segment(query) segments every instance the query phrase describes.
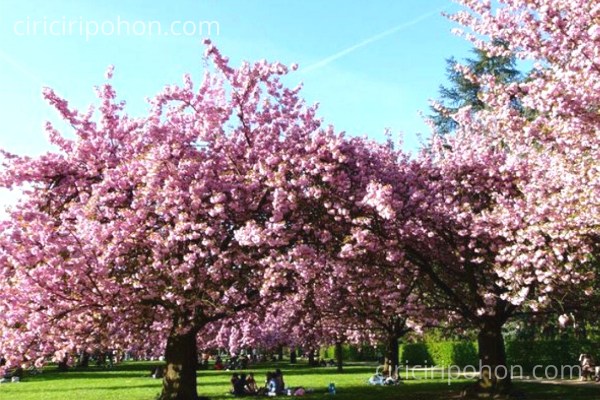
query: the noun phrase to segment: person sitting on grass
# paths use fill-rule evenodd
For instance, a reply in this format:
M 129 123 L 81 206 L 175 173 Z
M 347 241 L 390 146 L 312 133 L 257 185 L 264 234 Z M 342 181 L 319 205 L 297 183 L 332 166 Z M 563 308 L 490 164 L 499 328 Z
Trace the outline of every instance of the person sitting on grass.
M 580 354 L 579 360 L 581 368 L 581 380 L 585 380 L 592 379 L 595 373 L 595 363 L 593 357 L 586 353 Z
M 368 381 L 369 384 L 372 385 L 384 385 L 386 379 L 384 375 L 379 372 L 377 372 L 377 373 L 370 377 Z
M 254 375 L 253 373 L 250 373 L 247 378 L 246 381 L 245 390 L 248 394 L 253 395 L 257 394 L 258 392 L 258 387 L 255 380 Z
M 275 374 L 274 372 L 274 377 L 276 385 L 276 393 L 279 394 L 284 394 L 285 392 L 285 384 L 282 371 L 280 369 L 276 369 Z
M 239 373 L 234 373 L 230 381 L 233 388 L 229 391 L 235 396 L 243 396 L 246 394 L 244 389 L 245 383 L 245 374 L 244 376 L 244 380 L 237 374 Z
M 247 355 L 243 354 L 245 355 L 240 356 L 238 363 L 240 369 L 247 369 L 250 361 Z
M 156 366 L 151 372 L 151 377 L 155 379 L 162 379 L 164 376 L 164 367 L 162 366 Z
M 394 373 L 390 372 L 388 377 L 386 378 L 385 379 L 383 384 L 386 385 L 397 385 L 402 382 L 400 382 L 400 381 L 397 373 Z
M 231 355 L 226 365 L 226 370 L 234 370 L 239 369 L 238 361 L 238 357 L 235 355 Z
M 23 378 L 24 371 L 22 367 L 18 367 L 10 372 L 6 373 L 1 381 L 2 383 L 9 382 L 20 382 Z
M 277 386 L 276 379 L 273 372 L 268 372 L 266 378 L 266 395 L 269 396 L 276 396 L 277 394 Z
M 201 370 L 207 370 L 209 365 L 209 361 L 210 355 L 207 353 L 202 353 L 200 358 L 198 368 Z
M 246 391 L 247 381 L 247 376 L 245 373 L 241 373 L 243 374 L 240 374 L 240 382 L 239 380 L 240 391 L 243 392 L 244 395 L 248 394 L 247 389 Z

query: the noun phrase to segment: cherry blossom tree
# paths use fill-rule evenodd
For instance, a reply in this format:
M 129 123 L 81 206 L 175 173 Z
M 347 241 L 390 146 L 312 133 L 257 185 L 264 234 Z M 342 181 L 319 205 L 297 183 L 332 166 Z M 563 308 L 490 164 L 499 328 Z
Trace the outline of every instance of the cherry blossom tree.
M 549 304 L 551 298 L 579 288 L 582 293 L 592 293 L 596 270 L 593 260 L 598 248 L 599 173 L 600 73 L 600 8 L 595 2 L 550 0 L 509 0 L 503 1 L 465 0 L 459 2 L 467 9 L 450 17 L 468 29 L 463 33 L 480 50 L 493 57 L 511 57 L 534 62 L 534 70 L 524 81 L 503 83 L 492 75 L 479 75 L 463 66 L 460 74 L 481 87 L 480 98 L 483 105 L 475 114 L 466 106 L 453 115 L 460 125 L 455 134 L 445 140 L 435 139 L 431 150 L 423 155 L 423 171 L 429 171 L 428 188 L 424 193 L 429 209 L 420 220 L 423 231 L 419 234 L 410 233 L 401 242 L 408 257 L 426 276 L 444 304 L 479 329 L 479 348 L 481 361 L 492 368 L 492 372 L 484 377 L 482 385 L 496 391 L 511 383 L 494 374 L 493 369 L 506 363 L 501 327 L 520 308 L 536 310 Z
M 488 108 L 478 114 L 478 123 L 472 131 L 482 125 L 493 143 L 503 146 L 515 156 L 528 157 L 531 184 L 523 188 L 529 208 L 529 228 L 521 234 L 525 237 L 538 230 L 559 238 L 553 242 L 566 241 L 576 248 L 584 247 L 578 254 L 571 254 L 568 264 L 590 253 L 590 243 L 597 243 L 599 173 L 597 164 L 600 139 L 598 135 L 600 94 L 600 27 L 598 23 L 600 7 L 593 2 L 572 0 L 541 0 L 501 1 L 499 7 L 493 8 L 488 1 L 460 1 L 468 9 L 451 17 L 472 31 L 463 34 L 479 47 L 495 55 L 515 54 L 517 58 L 534 62 L 534 70 L 524 82 L 501 84 L 488 77 L 470 77 L 485 82 L 486 89 L 481 96 Z M 512 96 L 517 96 L 521 105 L 530 111 L 521 116 L 510 108 Z M 510 252 L 528 254 L 524 240 L 521 248 L 513 247 Z M 515 284 L 520 285 L 523 281 L 517 280 Z
M 196 90 L 189 75 L 184 78 L 184 86 L 169 86 L 151 100 L 151 113 L 139 119 L 128 116 L 109 82 L 98 89 L 100 117 L 94 118 L 93 110 L 78 112 L 49 88 L 43 95 L 72 127 L 76 137 L 69 139 L 48 123 L 47 132 L 57 151 L 33 158 L 3 153 L 3 167 L 0 184 L 6 188 L 23 187 L 23 198 L 2 224 L 0 249 L 0 351 L 12 365 L 25 361 L 41 363 L 51 356 L 61 360 L 68 352 L 93 346 L 112 349 L 143 349 L 164 354 L 167 364 L 161 399 L 196 399 L 197 336 L 208 325 L 268 303 L 282 301 L 314 276 L 340 251 L 354 213 L 366 206 L 361 202 L 372 179 L 391 166 L 380 146 L 362 139 L 346 139 L 331 128 L 322 129 L 314 107 L 306 106 L 299 96 L 300 88 L 286 89 L 278 79 L 289 70 L 279 63 L 258 62 L 233 68 L 209 41 L 206 52 L 216 71 L 207 73 Z
M 598 250 L 599 149 L 599 39 L 598 17 L 600 8 L 591 1 L 499 1 L 496 8 L 488 1 L 460 1 L 468 10 L 451 17 L 475 32 L 465 34 L 481 50 L 493 57 L 515 57 L 537 61 L 533 73 L 521 82 L 503 82 L 491 74 L 476 74 L 467 67 L 460 67 L 462 76 L 478 85 L 483 106 L 476 113 L 466 105 L 452 117 L 459 123 L 455 133 L 445 138 L 434 138 L 431 146 L 420 155 L 418 167 L 413 168 L 413 178 L 407 182 L 401 177 L 371 185 L 369 203 L 386 223 L 365 224 L 362 237 L 384 238 L 397 244 L 398 259 L 413 264 L 429 287 L 430 298 L 437 300 L 439 306 L 478 330 L 479 354 L 484 367 L 479 389 L 501 393 L 510 389 L 510 378 L 497 368 L 507 366 L 501 327 L 517 312 L 524 309 L 537 310 L 548 305 L 553 297 L 578 289 L 583 293 L 592 293 L 595 277 L 594 256 Z M 406 166 L 399 163 L 396 170 L 406 172 Z

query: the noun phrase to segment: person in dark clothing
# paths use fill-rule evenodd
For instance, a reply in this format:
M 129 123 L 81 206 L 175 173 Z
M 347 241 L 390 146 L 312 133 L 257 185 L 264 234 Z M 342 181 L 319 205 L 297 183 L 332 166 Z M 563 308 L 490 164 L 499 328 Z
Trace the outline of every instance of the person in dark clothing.
M 230 381 L 232 385 L 231 393 L 235 396 L 243 396 L 246 394 L 244 389 L 245 383 L 245 375 L 243 376 L 244 378 L 243 382 L 241 378 L 236 372 L 232 376 L 231 381 Z
M 230 378 L 231 388 L 230 393 L 235 394 L 236 385 L 237 385 L 239 380 L 239 376 L 237 373 L 233 373 L 231 379 Z
M 280 369 L 276 369 L 274 376 L 275 381 L 276 385 L 276 393 L 279 394 L 283 394 L 285 391 L 285 385 L 282 372 Z
M 240 374 L 240 379 L 238 384 L 240 388 L 239 387 L 240 392 L 242 392 L 245 396 L 247 393 L 246 387 L 247 385 L 247 376 L 245 373 L 241 373 L 243 374 Z
M 226 370 L 233 370 L 240 369 L 238 363 L 238 357 L 234 355 L 232 356 L 231 356 L 226 365 Z

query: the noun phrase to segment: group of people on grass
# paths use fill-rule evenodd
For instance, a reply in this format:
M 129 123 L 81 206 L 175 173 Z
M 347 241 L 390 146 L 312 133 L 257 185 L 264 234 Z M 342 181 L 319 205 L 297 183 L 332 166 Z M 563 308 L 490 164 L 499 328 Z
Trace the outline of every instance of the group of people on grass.
M 248 374 L 242 373 L 241 374 L 235 373 L 232 375 L 231 382 L 232 387 L 230 392 L 235 396 L 241 397 L 246 396 L 268 396 L 287 395 L 302 396 L 307 393 L 303 387 L 291 388 L 286 388 L 282 371 L 277 369 L 273 372 L 268 372 L 266 375 L 265 385 L 259 388 L 252 372 Z
M 321 360 L 317 361 L 317 365 L 321 367 L 332 367 L 336 366 L 336 362 L 332 359 L 331 359 L 327 361 L 324 359 L 319 359 Z
M 246 369 L 248 366 L 250 361 L 248 357 L 244 355 L 238 357 L 238 356 L 233 355 L 224 363 L 221 357 L 219 356 L 216 357 L 214 367 L 215 370 L 231 370 Z M 204 362 L 203 360 L 205 366 L 208 367 L 208 361 Z
M 0 375 L 0 383 L 13 382 L 19 382 L 23 377 L 24 371 L 22 367 L 18 367 L 9 371 L 2 375 Z M 6 365 L 6 360 L 2 357 L 0 357 L 0 367 L 2 367 Z
M 232 376 L 231 381 L 232 388 L 231 393 L 236 396 L 256 395 L 259 393 L 259 389 L 253 374 L 252 372 L 247 375 L 244 373 L 239 374 L 235 372 Z

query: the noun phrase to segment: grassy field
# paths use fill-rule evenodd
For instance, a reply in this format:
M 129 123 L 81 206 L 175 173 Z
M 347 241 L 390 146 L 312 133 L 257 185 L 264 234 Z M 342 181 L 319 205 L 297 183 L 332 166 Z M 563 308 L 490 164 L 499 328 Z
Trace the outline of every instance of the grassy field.
M 149 378 L 150 370 L 156 363 L 133 362 L 121 364 L 110 370 L 94 367 L 62 373 L 51 367 L 46 368 L 41 375 L 29 377 L 18 383 L 6 383 L 0 385 L 0 400 L 152 400 L 160 391 L 161 381 Z M 293 365 L 281 363 L 257 366 L 247 372 L 254 372 L 258 383 L 261 384 L 267 371 L 279 368 L 283 369 L 286 385 L 291 386 L 301 386 L 314 389 L 315 393 L 305 398 L 313 399 L 330 397 L 326 389 L 330 382 L 334 382 L 337 389 L 336 398 L 340 400 L 390 400 L 394 399 L 417 400 L 442 400 L 456 398 L 461 390 L 470 380 L 456 380 L 450 385 L 438 376 L 434 379 L 424 379 L 423 374 L 416 374 L 417 379 L 407 379 L 403 385 L 391 387 L 375 387 L 367 385 L 366 381 L 374 372 L 374 366 L 362 364 L 353 364 L 346 367 L 344 373 L 338 373 L 332 368 L 310 368 L 303 364 Z M 526 393 L 526 400 L 600 400 L 600 384 L 596 387 L 549 385 L 529 383 L 517 383 L 518 388 Z M 228 392 L 231 372 L 199 371 L 198 375 L 199 393 L 214 399 L 234 399 Z

